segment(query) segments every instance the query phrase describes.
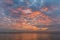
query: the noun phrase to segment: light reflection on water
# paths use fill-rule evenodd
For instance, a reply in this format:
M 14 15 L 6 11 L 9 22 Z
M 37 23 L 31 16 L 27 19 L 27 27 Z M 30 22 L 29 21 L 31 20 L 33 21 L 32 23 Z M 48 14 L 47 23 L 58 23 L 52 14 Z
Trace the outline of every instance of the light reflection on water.
M 60 40 L 60 34 L 55 34 L 43 33 L 17 33 L 15 34 L 0 34 L 0 40 Z

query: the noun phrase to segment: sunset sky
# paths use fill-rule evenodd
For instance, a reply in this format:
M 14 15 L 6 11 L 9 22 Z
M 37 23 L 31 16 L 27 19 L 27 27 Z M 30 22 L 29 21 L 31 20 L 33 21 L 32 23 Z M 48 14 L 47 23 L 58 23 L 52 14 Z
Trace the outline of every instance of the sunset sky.
M 55 30 L 56 29 L 56 30 L 59 30 L 60 29 L 60 27 L 58 27 L 56 26 L 56 27 L 50 27 L 50 25 L 57 25 L 60 24 L 60 0 L 0 0 L 0 29 L 4 30 L 4 29 L 6 30 L 7 29 L 7 30 L 37 30 L 40 29 L 41 25 L 49 26 L 49 27 L 46 28 L 50 28 L 51 30 Z M 38 27 L 38 25 L 40 26 Z M 52 29 L 53 28 L 53 29 Z

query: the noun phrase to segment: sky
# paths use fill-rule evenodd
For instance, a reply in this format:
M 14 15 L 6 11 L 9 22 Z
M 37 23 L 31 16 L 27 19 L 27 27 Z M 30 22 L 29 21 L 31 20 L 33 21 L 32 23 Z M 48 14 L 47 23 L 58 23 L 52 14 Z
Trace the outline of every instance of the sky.
M 60 24 L 60 0 L 0 0 L 0 29 L 6 29 L 10 30 L 8 29 L 13 30 L 37 30 L 40 28 L 36 25 L 40 25 L 38 26 L 43 25 L 47 26 L 51 25 L 55 25 Z M 58 27 L 53 27 L 56 28 L 59 30 Z M 50 27 L 49 26 L 49 28 L 50 28 Z M 51 28 L 52 30 L 52 27 Z

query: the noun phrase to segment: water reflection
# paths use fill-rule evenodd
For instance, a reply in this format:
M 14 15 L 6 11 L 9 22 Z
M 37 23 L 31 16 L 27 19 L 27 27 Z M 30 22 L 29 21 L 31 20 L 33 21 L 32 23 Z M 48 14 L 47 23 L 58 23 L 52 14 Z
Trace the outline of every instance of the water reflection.
M 48 34 L 48 33 L 17 33 L 17 34 L 0 34 L 0 40 L 55 40 L 57 38 L 58 40 L 60 40 L 59 36 L 60 37 L 60 35 L 56 35 L 56 34 Z M 56 36 L 58 36 L 56 37 Z M 57 37 L 58 37 L 58 38 Z

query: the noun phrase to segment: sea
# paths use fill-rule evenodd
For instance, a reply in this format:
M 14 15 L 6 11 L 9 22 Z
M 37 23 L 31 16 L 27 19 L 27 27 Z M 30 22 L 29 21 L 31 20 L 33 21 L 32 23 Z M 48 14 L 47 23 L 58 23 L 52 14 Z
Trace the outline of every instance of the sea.
M 25 32 L 27 33 L 0 33 L 0 40 L 60 40 L 60 33 L 29 33 Z

